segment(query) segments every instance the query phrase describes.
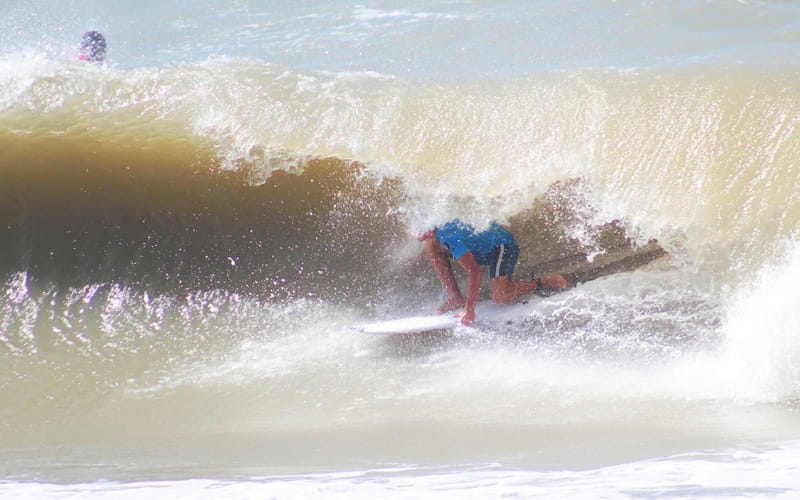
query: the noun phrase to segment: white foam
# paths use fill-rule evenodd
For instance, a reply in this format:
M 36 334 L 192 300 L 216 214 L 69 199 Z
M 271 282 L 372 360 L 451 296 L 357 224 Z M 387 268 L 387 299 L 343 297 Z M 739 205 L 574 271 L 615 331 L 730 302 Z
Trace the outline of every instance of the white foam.
M 800 243 L 789 254 L 783 264 L 765 266 L 754 282 L 740 282 L 740 291 L 728 307 L 728 314 L 724 328 L 726 339 L 720 369 L 731 385 L 731 391 L 743 398 L 768 401 L 778 401 L 795 397 L 800 393 L 800 326 L 800 289 L 797 285 L 800 281 Z
M 257 498 L 301 499 L 314 498 L 358 500 L 363 499 L 488 499 L 493 498 L 564 499 L 602 498 L 606 499 L 653 498 L 687 499 L 708 498 L 755 498 L 794 499 L 800 491 L 800 446 L 794 441 L 774 448 L 757 450 L 733 449 L 663 457 L 586 470 L 540 470 L 502 467 L 496 464 L 464 465 L 442 469 L 409 467 L 312 474 L 276 475 L 238 480 L 208 479 L 62 484 L 27 482 L 9 482 L 0 484 L 0 496 L 7 500 L 49 499 L 56 500 L 87 496 L 95 500 L 184 500 L 231 500 Z

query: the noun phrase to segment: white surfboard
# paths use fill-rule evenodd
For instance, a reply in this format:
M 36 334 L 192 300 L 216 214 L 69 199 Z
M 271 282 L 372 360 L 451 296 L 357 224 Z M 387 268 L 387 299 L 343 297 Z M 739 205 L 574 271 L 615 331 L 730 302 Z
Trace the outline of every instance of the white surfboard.
M 376 322 L 353 327 L 354 330 L 365 333 L 377 335 L 388 335 L 425 332 L 454 329 L 460 325 L 459 310 L 443 314 L 415 316 Z M 520 303 L 512 305 L 504 305 L 489 300 L 479 302 L 476 308 L 476 327 L 483 323 L 493 323 L 521 318 L 528 313 L 530 306 L 526 303 Z

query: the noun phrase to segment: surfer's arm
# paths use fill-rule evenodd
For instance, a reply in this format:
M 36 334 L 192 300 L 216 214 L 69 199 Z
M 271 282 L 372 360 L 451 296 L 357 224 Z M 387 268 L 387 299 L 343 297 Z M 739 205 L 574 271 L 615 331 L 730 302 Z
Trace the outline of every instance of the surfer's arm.
M 458 261 L 459 265 L 467 272 L 467 289 L 465 309 L 461 319 L 462 324 L 471 325 L 475 319 L 475 308 L 478 301 L 482 279 L 482 270 L 471 252 L 466 252 Z

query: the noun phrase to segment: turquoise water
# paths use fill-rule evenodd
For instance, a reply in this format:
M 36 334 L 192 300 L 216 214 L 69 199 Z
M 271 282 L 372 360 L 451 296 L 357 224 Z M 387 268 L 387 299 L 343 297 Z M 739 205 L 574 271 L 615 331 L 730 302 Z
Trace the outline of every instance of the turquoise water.
M 718 63 L 771 64 L 783 65 L 797 63 L 795 45 L 800 34 L 795 20 L 796 6 L 789 2 L 763 1 L 652 2 L 598 0 L 587 2 L 444 1 L 440 2 L 303 2 L 300 6 L 285 2 L 152 2 L 131 4 L 124 2 L 8 2 L 3 8 L 4 53 L 31 50 L 57 56 L 69 56 L 84 30 L 97 29 L 108 35 L 113 63 L 126 67 L 156 66 L 197 62 L 212 57 L 247 57 L 302 70 L 347 71 L 374 71 L 386 74 L 439 80 L 511 77 L 546 71 L 592 67 L 655 67 Z

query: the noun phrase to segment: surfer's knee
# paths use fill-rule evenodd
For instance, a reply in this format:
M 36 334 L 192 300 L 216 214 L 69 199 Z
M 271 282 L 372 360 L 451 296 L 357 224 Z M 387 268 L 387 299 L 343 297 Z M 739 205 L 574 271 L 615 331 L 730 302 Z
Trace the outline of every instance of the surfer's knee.
M 494 278 L 490 282 L 490 292 L 493 301 L 498 303 L 505 304 L 511 303 L 516 299 L 512 284 L 510 279 L 504 276 L 499 276 Z

